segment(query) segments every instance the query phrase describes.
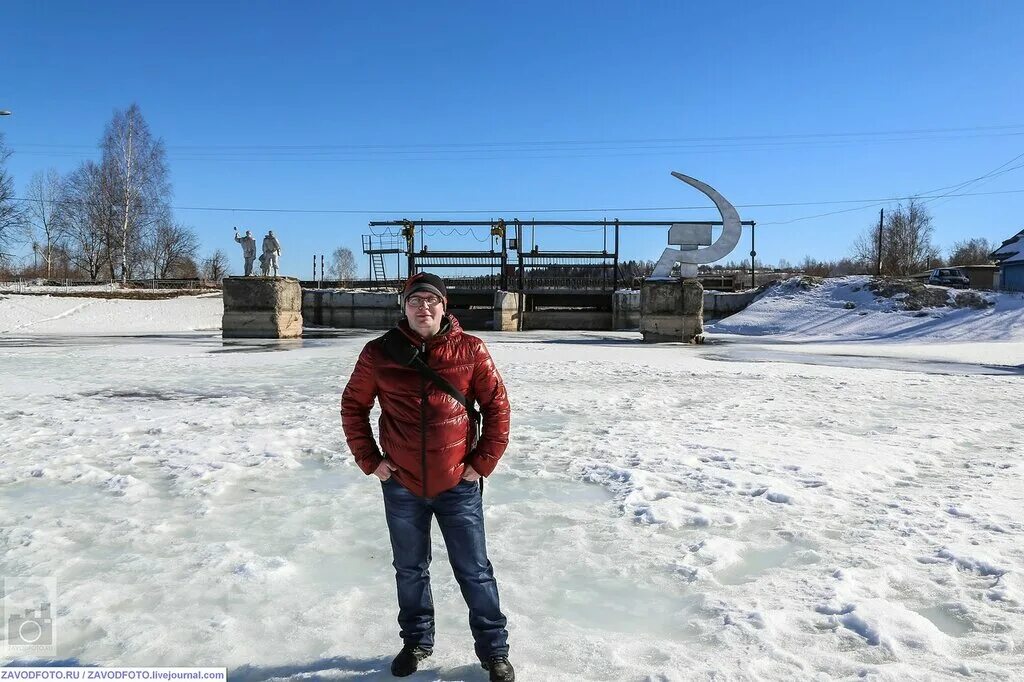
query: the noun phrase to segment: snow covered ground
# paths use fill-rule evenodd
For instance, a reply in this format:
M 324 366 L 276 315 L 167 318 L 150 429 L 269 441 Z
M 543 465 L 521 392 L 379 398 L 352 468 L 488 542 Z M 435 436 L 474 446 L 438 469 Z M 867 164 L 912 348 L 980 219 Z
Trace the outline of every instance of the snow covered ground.
M 645 346 L 633 332 L 483 334 L 506 381 L 514 409 L 512 445 L 485 491 L 489 546 L 510 628 L 511 656 L 521 680 L 831 679 L 1020 679 L 1024 664 L 1024 521 L 1021 314 L 1011 297 L 995 308 L 916 318 L 865 298 L 858 310 L 828 305 L 848 284 L 833 282 L 809 292 L 771 295 L 714 327 L 705 346 Z M 338 424 L 338 398 L 357 354 L 373 332 L 339 331 L 292 341 L 222 341 L 215 331 L 221 317 L 217 299 L 96 302 L 9 296 L 0 303 L 0 576 L 52 576 L 58 583 L 58 660 L 105 665 L 226 665 L 231 679 L 318 678 L 383 681 L 398 645 L 394 585 L 379 485 L 352 464 Z M 486 680 L 474 660 L 464 607 L 436 532 L 433 577 L 439 629 L 435 654 L 412 680 Z
M 68 336 L 105 334 L 122 335 L 220 329 L 223 306 L 220 292 L 155 301 L 108 299 L 102 298 L 5 294 L 0 290 L 0 339 L 17 335 L 29 335 L 54 334 Z

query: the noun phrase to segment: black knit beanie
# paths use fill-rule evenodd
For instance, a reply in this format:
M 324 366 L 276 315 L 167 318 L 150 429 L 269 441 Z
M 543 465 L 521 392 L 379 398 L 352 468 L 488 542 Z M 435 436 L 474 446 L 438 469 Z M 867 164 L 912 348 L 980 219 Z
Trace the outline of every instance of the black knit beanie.
M 442 279 L 433 273 L 422 272 L 414 275 L 407 280 L 402 295 L 403 304 L 409 295 L 417 291 L 426 291 L 434 294 L 440 297 L 444 302 L 447 308 L 447 292 L 446 287 Z

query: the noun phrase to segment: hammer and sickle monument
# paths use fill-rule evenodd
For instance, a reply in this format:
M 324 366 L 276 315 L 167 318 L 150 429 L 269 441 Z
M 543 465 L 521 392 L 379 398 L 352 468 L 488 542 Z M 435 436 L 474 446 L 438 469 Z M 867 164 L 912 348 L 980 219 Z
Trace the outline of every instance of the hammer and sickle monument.
M 703 287 L 697 279 L 698 265 L 720 260 L 733 250 L 741 237 L 742 227 L 738 212 L 718 191 L 703 182 L 677 172 L 671 172 L 674 177 L 700 191 L 712 200 L 722 217 L 722 231 L 717 240 L 712 243 L 712 224 L 678 223 L 669 227 L 668 244 L 680 248 L 666 248 L 655 266 L 653 274 L 644 281 L 641 290 L 641 331 L 645 342 L 700 342 L 703 338 Z

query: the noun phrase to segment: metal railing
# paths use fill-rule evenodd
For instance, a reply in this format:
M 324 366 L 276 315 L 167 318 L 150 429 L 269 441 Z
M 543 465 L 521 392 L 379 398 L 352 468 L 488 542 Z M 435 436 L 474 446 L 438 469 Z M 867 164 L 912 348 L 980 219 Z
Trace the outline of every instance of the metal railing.
M 606 278 L 597 278 L 573 276 L 532 276 L 527 273 L 523 281 L 523 288 L 527 290 L 547 289 L 558 290 L 593 291 L 612 291 L 613 284 L 610 276 Z M 518 281 L 511 278 L 510 287 L 518 289 Z
M 406 239 L 399 235 L 362 235 L 362 248 L 364 253 L 382 252 L 395 253 L 405 253 L 407 246 Z
M 484 290 L 497 290 L 500 286 L 500 277 L 496 275 L 486 275 L 488 276 L 466 277 L 448 277 L 444 278 L 446 286 L 449 290 L 456 289 L 477 291 Z
M 384 281 L 366 279 L 364 280 L 300 280 L 299 283 L 302 288 L 311 289 L 349 289 L 386 290 L 399 290 L 404 284 L 404 280 L 400 281 L 391 279 Z

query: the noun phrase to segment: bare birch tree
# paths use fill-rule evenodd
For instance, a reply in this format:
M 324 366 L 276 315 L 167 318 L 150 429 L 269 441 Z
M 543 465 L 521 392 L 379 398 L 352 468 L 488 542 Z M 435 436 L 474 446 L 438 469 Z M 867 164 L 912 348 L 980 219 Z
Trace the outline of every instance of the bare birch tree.
M 27 187 L 25 207 L 25 221 L 27 232 L 44 264 L 46 278 L 52 278 L 54 257 L 60 251 L 67 233 L 66 210 L 63 195 L 63 179 L 55 169 L 51 168 L 33 175 Z
M 163 142 L 152 135 L 138 105 L 133 103 L 125 111 L 116 111 L 101 140 L 102 164 L 112 180 L 116 203 L 113 208 L 117 219 L 116 242 L 112 248 L 108 243 L 108 251 L 116 251 L 120 267 L 120 278 L 123 282 L 128 278 L 131 267 L 142 254 L 141 234 L 165 215 L 171 192 Z
M 352 280 L 356 278 L 358 270 L 355 258 L 352 251 L 346 247 L 338 247 L 332 252 L 328 271 L 331 279 L 338 280 Z

